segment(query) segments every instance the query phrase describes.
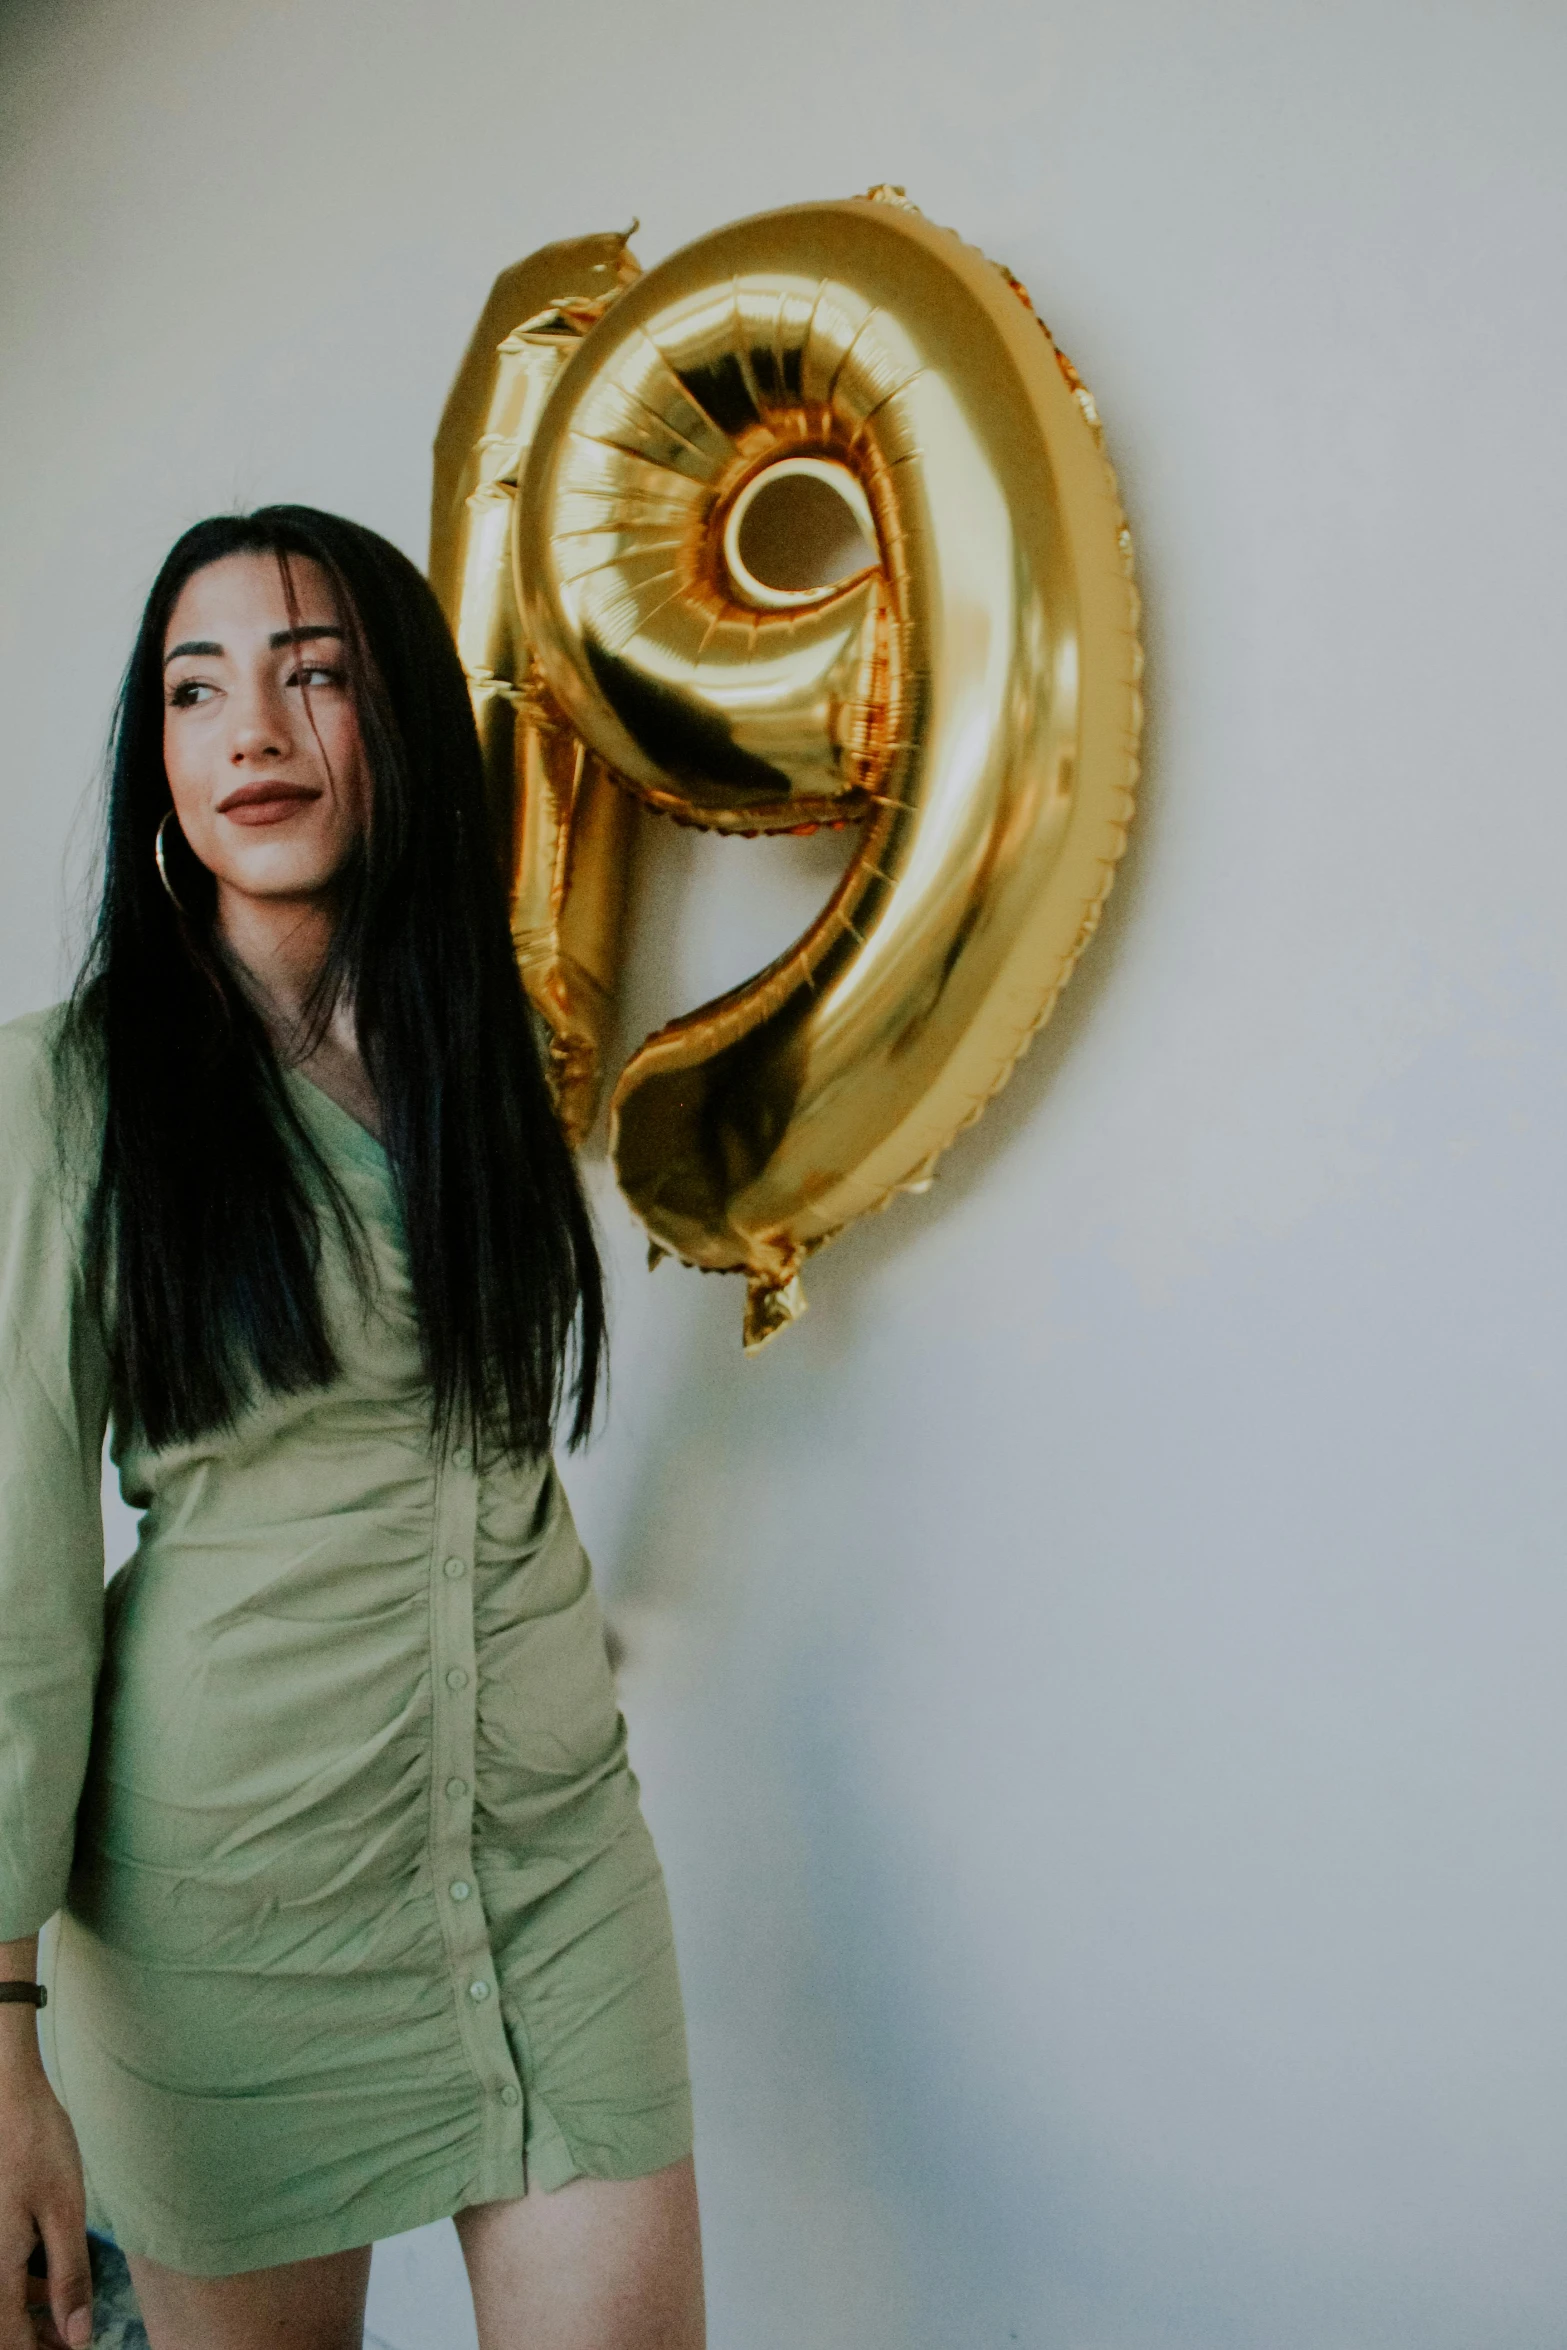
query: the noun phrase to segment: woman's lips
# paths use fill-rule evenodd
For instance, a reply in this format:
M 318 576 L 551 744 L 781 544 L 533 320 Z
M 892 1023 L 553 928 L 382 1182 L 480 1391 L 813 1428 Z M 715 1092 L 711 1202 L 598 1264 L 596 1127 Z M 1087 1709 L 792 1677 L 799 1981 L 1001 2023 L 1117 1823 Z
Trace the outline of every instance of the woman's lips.
M 218 813 L 243 826 L 253 827 L 277 824 L 315 801 L 321 796 L 315 789 L 278 780 L 244 785 L 218 803 Z

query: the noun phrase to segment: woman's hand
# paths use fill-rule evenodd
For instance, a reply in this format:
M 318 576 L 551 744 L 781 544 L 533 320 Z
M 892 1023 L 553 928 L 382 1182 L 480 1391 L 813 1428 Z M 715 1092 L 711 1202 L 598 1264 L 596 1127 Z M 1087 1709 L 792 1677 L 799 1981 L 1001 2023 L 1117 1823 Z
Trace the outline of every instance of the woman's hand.
M 0 2301 L 0 2350 L 34 2350 L 35 2341 L 82 2350 L 92 2341 L 91 2280 L 85 2231 L 82 2166 L 72 2126 L 39 2067 L 36 2082 L 23 2087 L 8 2077 L 0 2084 L 0 2269 L 3 2273 L 3 2297 Z M 41 2238 L 47 2265 L 47 2280 L 28 2275 L 28 2261 Z M 41 2322 L 36 2338 L 27 2312 L 36 2305 Z
M 86 2240 L 83 2171 L 74 2132 L 46 2077 L 38 2051 L 35 2010 L 30 2004 L 0 2004 L 0 2350 L 33 2350 L 37 2341 L 54 2350 L 86 2350 L 92 2335 L 92 2287 Z M 31 1979 L 34 1960 L 30 1951 L 16 1944 L 0 1947 L 0 1973 L 15 1979 Z M 47 2263 L 47 2281 L 29 2275 L 29 2262 L 40 2241 Z M 28 2313 L 36 2305 L 38 2331 Z

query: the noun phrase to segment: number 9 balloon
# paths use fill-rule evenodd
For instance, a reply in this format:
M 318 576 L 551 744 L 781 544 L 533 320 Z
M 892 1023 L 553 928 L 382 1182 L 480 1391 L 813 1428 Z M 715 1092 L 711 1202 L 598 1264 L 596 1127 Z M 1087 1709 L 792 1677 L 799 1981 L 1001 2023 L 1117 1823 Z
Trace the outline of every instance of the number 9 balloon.
M 721 228 L 641 277 L 621 237 L 548 248 L 499 280 L 449 403 L 438 440 L 431 575 L 453 622 L 481 723 L 524 980 L 548 1030 L 562 1116 L 576 1137 L 591 1121 L 615 988 L 635 799 L 691 825 L 750 834 L 856 822 L 860 842 L 831 900 L 796 944 L 752 980 L 649 1037 L 619 1076 L 610 1110 L 616 1176 L 659 1253 L 748 1276 L 745 1345 L 754 1350 L 802 1309 L 801 1263 L 859 1216 L 927 1183 L 939 1154 L 983 1109 L 1052 1007 L 1094 928 L 1124 843 L 1137 771 L 1140 657 L 1130 543 L 1092 400 L 1013 279 L 885 189 L 867 198 L 794 207 Z M 825 585 L 770 585 L 747 558 L 747 523 L 762 492 L 790 475 L 838 488 L 871 542 L 865 567 Z

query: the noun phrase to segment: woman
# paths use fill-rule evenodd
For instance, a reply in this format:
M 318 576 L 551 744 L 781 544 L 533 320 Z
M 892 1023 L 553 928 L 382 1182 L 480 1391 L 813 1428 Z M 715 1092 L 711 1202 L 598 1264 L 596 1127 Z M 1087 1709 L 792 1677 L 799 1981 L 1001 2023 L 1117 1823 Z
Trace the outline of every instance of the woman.
M 155 581 L 123 690 L 110 797 L 106 883 L 94 947 L 70 1006 L 0 1029 L 0 2241 L 0 2350 L 31 2342 L 22 2275 L 35 2245 L 48 2257 L 46 2340 L 90 2339 L 83 2206 L 125 2248 L 155 2350 L 335 2350 L 358 2343 L 372 2240 L 455 2213 L 485 2350 L 699 2350 L 703 2322 L 684 2039 L 664 1892 L 629 1771 L 588 1570 L 548 1455 L 556 1417 L 585 1435 L 599 1377 L 604 1305 L 588 1215 L 550 1110 L 511 951 L 464 680 L 436 603 L 416 569 L 375 534 L 307 508 L 277 507 L 187 532 Z M 97 1468 L 106 1419 L 126 1499 L 145 1512 L 136 1553 L 103 1593 Z M 37 2058 L 36 1932 L 57 1910 L 42 2032 L 59 2103 Z

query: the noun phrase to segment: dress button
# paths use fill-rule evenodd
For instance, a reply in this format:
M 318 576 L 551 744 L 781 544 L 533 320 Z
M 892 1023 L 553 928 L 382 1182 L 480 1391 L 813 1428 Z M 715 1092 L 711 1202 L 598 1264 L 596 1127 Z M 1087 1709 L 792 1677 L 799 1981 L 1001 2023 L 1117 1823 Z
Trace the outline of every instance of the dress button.
M 452 1457 L 454 1466 L 465 1471 L 471 1464 L 471 1454 L 469 1448 L 465 1446 L 459 1446 L 454 1451 Z
M 521 2095 L 519 2089 L 513 2083 L 505 2083 L 500 2092 L 501 2100 L 504 2105 L 514 2108 L 521 2103 Z
M 447 1686 L 454 1691 L 459 1691 L 466 1687 L 468 1682 L 468 1675 L 462 1668 L 454 1666 L 445 1675 Z
M 468 1794 L 468 1783 L 461 1777 L 455 1776 L 448 1779 L 445 1785 L 445 1792 L 449 1799 L 457 1802 Z
M 464 1902 L 470 1897 L 471 1887 L 467 1881 L 459 1879 L 453 1882 L 449 1888 L 450 1897 L 455 1902 Z
M 477 2003 L 487 1999 L 490 1994 L 490 1987 L 486 1981 L 479 1979 L 469 1983 L 469 1997 Z
M 446 1560 L 444 1570 L 446 1577 L 454 1580 L 463 1576 L 466 1570 L 466 1563 L 462 1558 L 454 1556 Z

